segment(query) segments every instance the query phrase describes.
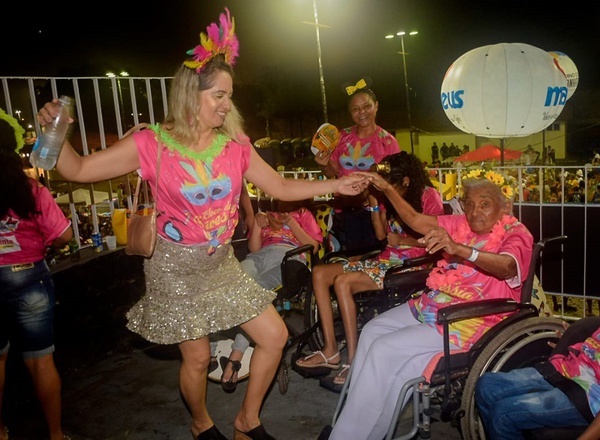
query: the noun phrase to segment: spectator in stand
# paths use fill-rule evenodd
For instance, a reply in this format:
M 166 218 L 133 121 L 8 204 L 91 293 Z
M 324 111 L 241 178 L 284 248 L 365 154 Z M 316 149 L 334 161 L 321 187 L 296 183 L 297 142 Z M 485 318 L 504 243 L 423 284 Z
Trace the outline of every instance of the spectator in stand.
M 440 149 L 440 150 L 442 161 L 442 162 L 446 161 L 447 158 L 450 157 L 450 150 L 448 146 L 447 146 L 445 142 L 444 141 Z
M 432 162 L 435 163 L 436 161 L 439 162 L 439 148 L 436 143 L 437 142 L 433 142 L 433 144 L 431 147 L 431 154 Z
M 28 177 L 23 170 L 22 160 L 18 153 L 24 144 L 23 136 L 24 130 L 15 119 L 0 109 L 0 186 L 4 189 L 0 198 L 0 237 L 2 244 L 0 255 L 0 440 L 8 440 L 8 429 L 2 419 L 3 392 L 5 388 L 7 354 L 21 352 L 23 362 L 31 377 L 34 390 L 46 421 L 50 440 L 63 440 L 68 438 L 61 430 L 61 380 L 52 356 L 55 350 L 53 342 L 55 296 L 53 279 L 45 258 L 49 248 L 61 249 L 74 237 L 71 224 L 46 187 L 36 180 Z
M 591 198 L 591 202 L 595 204 L 596 204 L 600 203 L 600 184 L 597 184 Z
M 364 79 L 360 79 L 354 86 L 345 87 L 348 95 L 348 109 L 355 125 L 341 130 L 339 142 L 336 148 L 330 153 L 321 151 L 314 158 L 327 178 L 338 178 L 359 171 L 368 171 L 372 165 L 380 163 L 385 157 L 401 151 L 396 138 L 378 125 L 376 119 L 379 104 L 375 94 Z M 334 200 L 335 214 L 333 218 L 332 234 L 335 240 L 328 250 L 339 250 L 351 253 L 358 250 L 375 246 L 379 244 L 371 223 L 369 213 L 362 208 L 367 200 L 367 191 L 358 196 L 349 197 L 336 194 Z
M 404 223 L 386 197 L 382 205 L 373 194 L 369 194 L 369 204 L 364 208 L 369 211 L 378 236 L 382 240 L 387 238 L 387 247 L 375 258 L 362 261 L 334 263 L 318 265 L 313 268 L 313 287 L 325 344 L 322 349 L 296 361 L 297 367 L 307 369 L 325 367 L 340 371 L 333 379 L 333 386 L 325 386 L 338 392 L 343 385 L 350 365 L 354 357 L 358 341 L 355 305 L 353 295 L 360 292 L 383 288 L 383 280 L 390 267 L 401 265 L 405 259 L 417 257 L 425 254 L 426 250 L 418 240 L 422 235 L 412 230 Z M 438 191 L 434 189 L 425 170 L 416 156 L 403 152 L 389 156 L 386 160 L 390 167 L 390 171 L 381 174 L 396 192 L 409 202 L 416 212 L 436 216 L 444 213 L 443 204 Z M 333 285 L 345 332 L 348 351 L 347 362 L 342 366 L 335 335 L 333 312 L 330 296 L 330 289 Z M 374 193 L 379 192 L 373 188 Z

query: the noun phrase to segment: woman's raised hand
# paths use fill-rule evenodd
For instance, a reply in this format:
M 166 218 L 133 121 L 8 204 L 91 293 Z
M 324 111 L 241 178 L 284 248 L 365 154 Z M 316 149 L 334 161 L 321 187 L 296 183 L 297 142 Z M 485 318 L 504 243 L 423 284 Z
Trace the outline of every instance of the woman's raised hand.
M 52 122 L 60 113 L 59 104 L 59 100 L 55 98 L 50 102 L 46 103 L 37 113 L 37 118 L 40 125 L 44 126 L 48 123 Z M 74 121 L 73 118 L 69 118 L 69 123 L 72 123 Z

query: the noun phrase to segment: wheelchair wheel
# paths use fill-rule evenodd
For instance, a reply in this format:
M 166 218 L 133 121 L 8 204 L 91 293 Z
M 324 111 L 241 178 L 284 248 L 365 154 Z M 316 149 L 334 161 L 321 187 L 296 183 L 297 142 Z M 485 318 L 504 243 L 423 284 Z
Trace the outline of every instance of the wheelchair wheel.
M 277 374 L 277 381 L 280 394 L 286 394 L 290 380 L 289 373 L 289 369 L 286 361 L 284 359 L 280 364 Z
M 479 378 L 486 372 L 509 371 L 516 368 L 527 367 L 549 356 L 551 348 L 548 344 L 549 341 L 556 342 L 558 338 L 556 332 L 564 330 L 561 320 L 553 318 L 530 317 L 518 322 L 502 330 L 484 347 L 471 367 L 462 395 L 461 408 L 463 416 L 460 422 L 463 440 L 485 439 L 484 430 L 478 415 L 475 403 L 475 386 Z

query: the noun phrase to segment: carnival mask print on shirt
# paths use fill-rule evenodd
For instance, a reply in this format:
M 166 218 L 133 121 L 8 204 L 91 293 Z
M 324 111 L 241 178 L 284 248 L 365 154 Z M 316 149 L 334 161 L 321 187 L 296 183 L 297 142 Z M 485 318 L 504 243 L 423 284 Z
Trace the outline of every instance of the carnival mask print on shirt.
M 221 235 L 228 230 L 228 224 L 234 216 L 236 207 L 231 204 L 229 195 L 231 194 L 232 186 L 231 179 L 221 172 L 213 176 L 213 166 L 205 162 L 198 162 L 194 165 L 180 160 L 181 167 L 188 173 L 190 179 L 183 182 L 180 188 L 181 193 L 188 202 L 197 207 L 202 207 L 193 212 L 186 211 L 186 222 L 191 221 L 196 223 L 204 230 L 204 234 L 209 243 L 209 254 L 212 254 L 218 245 L 222 244 Z M 183 240 L 182 230 L 176 224 L 177 220 L 168 220 L 164 227 L 165 233 L 173 240 L 179 242 Z
M 370 167 L 376 162 L 372 155 L 366 156 L 365 153 L 370 148 L 370 143 L 365 144 L 362 148 L 360 142 L 358 142 L 355 147 L 350 144 L 347 144 L 348 150 L 348 154 L 342 154 L 340 157 L 340 164 L 345 170 L 364 171 L 369 171 Z

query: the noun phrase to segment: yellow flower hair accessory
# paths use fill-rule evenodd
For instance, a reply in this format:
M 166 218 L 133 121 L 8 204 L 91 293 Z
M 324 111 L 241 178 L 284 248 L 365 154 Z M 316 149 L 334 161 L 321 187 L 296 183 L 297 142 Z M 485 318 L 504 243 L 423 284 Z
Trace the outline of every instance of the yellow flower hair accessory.
M 213 58 L 219 54 L 224 54 L 226 63 L 233 65 L 238 54 L 239 50 L 239 42 L 235 34 L 235 25 L 234 20 L 230 15 L 228 8 L 224 8 L 226 13 L 222 13 L 219 18 L 220 25 L 213 23 L 206 28 L 206 33 L 200 33 L 200 44 L 193 49 L 188 50 L 187 54 L 192 56 L 193 60 L 184 61 L 184 66 L 194 69 L 199 74 L 207 63 Z
M 25 132 L 24 128 L 20 126 L 20 125 L 16 119 L 8 114 L 2 109 L 0 107 L 0 119 L 4 120 L 14 129 L 16 142 L 16 146 L 15 153 L 19 153 L 19 152 L 24 145 L 24 138 L 23 136 Z
M 514 186 L 515 180 L 512 176 L 508 176 L 491 170 L 479 169 L 475 169 L 467 172 L 461 179 L 486 179 L 492 182 L 499 187 L 504 196 L 512 200 L 515 194 Z

